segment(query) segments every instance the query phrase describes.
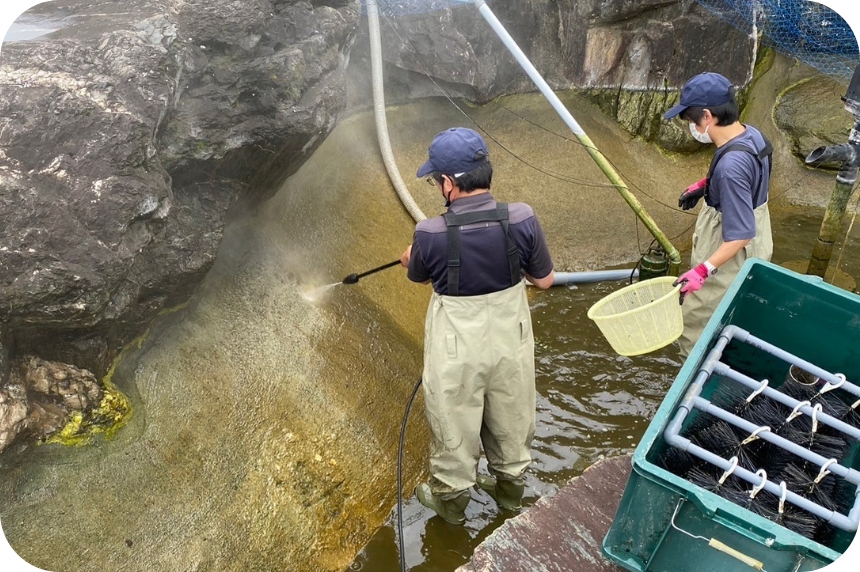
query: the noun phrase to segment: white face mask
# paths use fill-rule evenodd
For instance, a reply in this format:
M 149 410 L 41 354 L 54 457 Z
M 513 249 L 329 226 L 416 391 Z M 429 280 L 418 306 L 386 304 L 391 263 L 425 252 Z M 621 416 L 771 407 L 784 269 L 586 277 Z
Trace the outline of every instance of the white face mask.
M 705 128 L 705 133 L 699 133 L 696 128 L 696 124 L 691 122 L 689 124 L 690 131 L 692 135 L 697 141 L 701 143 L 706 144 L 712 143 L 712 139 L 708 133 L 709 125 Z

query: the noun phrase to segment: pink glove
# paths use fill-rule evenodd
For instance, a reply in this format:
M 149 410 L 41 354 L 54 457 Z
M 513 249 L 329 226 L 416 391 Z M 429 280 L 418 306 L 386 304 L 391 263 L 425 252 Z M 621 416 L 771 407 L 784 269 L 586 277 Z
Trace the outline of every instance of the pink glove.
M 707 178 L 704 178 L 699 181 L 687 187 L 685 191 L 680 195 L 678 205 L 684 210 L 689 210 L 695 207 L 700 198 L 704 196 L 704 190 L 707 183 Z
M 690 293 L 701 289 L 705 281 L 709 276 L 708 268 L 703 264 L 701 264 L 681 275 L 678 279 L 673 282 L 673 286 L 682 285 L 680 292 L 680 303 L 683 304 L 685 296 Z

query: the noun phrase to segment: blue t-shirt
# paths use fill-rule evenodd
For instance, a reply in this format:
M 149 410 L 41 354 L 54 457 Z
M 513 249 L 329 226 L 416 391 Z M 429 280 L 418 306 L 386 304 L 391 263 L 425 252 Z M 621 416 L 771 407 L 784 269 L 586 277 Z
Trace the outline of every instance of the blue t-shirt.
M 764 158 L 761 163 L 756 157 L 744 151 L 736 150 L 725 152 L 729 145 L 742 144 L 758 154 L 766 145 L 760 132 L 754 127 L 745 124 L 745 131 L 717 149 L 715 156 L 724 153 L 710 178 L 706 203 L 722 213 L 722 240 L 727 241 L 753 239 L 756 235 L 754 209 L 768 201 L 770 157 Z
M 483 295 L 512 287 L 506 239 L 500 222 L 481 222 L 462 227 L 460 231 L 460 267 L 459 296 Z M 447 226 L 443 216 L 422 220 L 416 225 L 408 274 L 409 279 L 416 282 L 431 280 L 435 292 L 441 295 L 448 295 Z M 509 215 L 509 231 L 518 251 L 521 271 L 535 278 L 544 278 L 554 269 L 544 234 L 531 207 L 524 203 L 510 203 L 508 207 Z M 496 208 L 496 202 L 490 193 L 483 193 L 478 195 L 462 197 L 452 203 L 450 211 L 459 214 Z

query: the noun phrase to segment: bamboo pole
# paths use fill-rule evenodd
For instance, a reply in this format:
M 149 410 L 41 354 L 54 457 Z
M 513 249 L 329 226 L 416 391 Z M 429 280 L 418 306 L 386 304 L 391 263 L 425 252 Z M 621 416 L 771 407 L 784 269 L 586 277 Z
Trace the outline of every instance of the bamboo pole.
M 807 271 L 807 275 L 825 276 L 831 258 L 834 243 L 841 238 L 843 231 L 843 222 L 849 200 L 851 196 L 859 167 L 848 168 L 852 173 L 851 181 L 842 179 L 845 169 L 841 172 L 829 201 L 809 263 Z

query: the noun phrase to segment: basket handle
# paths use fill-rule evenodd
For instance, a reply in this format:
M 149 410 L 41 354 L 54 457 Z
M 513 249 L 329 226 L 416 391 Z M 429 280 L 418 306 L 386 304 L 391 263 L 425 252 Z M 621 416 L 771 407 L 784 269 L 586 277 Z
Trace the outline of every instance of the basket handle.
M 709 546 L 732 557 L 757 570 L 764 572 L 764 563 L 745 554 L 714 538 L 706 538 L 692 533 L 679 527 L 674 521 L 685 499 L 681 496 L 676 506 L 670 521 L 672 528 L 692 538 L 702 540 L 707 542 Z
M 725 544 L 718 540 L 711 538 L 708 543 L 711 547 L 732 557 L 757 570 L 763 571 L 764 563 L 751 557 L 746 555 L 739 551 Z

